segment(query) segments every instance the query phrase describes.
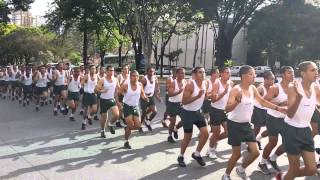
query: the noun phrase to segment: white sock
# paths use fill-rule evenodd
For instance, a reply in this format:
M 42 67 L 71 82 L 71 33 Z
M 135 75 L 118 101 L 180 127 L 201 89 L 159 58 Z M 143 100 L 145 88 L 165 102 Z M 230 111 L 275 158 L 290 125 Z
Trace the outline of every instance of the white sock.
M 57 107 L 54 107 L 54 111 L 57 111 Z
M 266 164 L 267 163 L 267 159 L 261 158 L 260 164 Z
M 209 145 L 209 151 L 211 152 L 216 150 L 215 147 L 216 146 L 210 147 Z
M 177 157 L 183 157 L 185 156 L 181 154 Z
M 225 173 L 223 176 L 226 177 L 230 177 L 230 175 Z
M 71 112 L 70 117 L 74 117 L 74 114 L 72 113 Z
M 83 121 L 83 124 L 86 124 L 87 120 L 85 118 Z
M 257 141 L 261 141 L 262 137 L 261 134 L 258 134 L 256 138 Z
M 65 108 L 63 107 L 61 107 L 61 111 L 65 110 Z
M 270 158 L 271 161 L 276 161 L 278 156 L 274 153 Z
M 197 157 L 201 156 L 200 153 L 201 152 L 196 151 L 194 152 L 195 156 L 199 156 Z
M 240 166 L 239 164 L 238 169 L 241 173 L 245 172 L 245 168 L 243 168 L 241 164 Z

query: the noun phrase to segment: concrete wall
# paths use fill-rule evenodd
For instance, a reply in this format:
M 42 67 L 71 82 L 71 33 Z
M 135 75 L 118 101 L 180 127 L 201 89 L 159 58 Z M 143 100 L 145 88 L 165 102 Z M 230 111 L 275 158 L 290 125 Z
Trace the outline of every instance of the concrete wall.
M 198 47 L 199 47 L 196 56 L 196 61 L 195 66 L 202 66 L 206 68 L 210 69 L 216 60 L 213 54 L 215 42 L 214 44 L 214 35 L 212 27 L 209 25 L 204 25 L 200 30 L 199 36 Z M 192 67 L 193 63 L 193 58 L 195 53 L 196 33 L 188 37 L 184 36 L 173 36 L 167 46 L 165 50 L 165 54 L 169 54 L 171 52 L 181 48 L 183 52 L 179 57 L 177 64 L 177 66 L 188 67 Z M 233 51 L 233 59 L 236 60 L 236 64 L 245 64 L 247 56 L 247 43 L 245 39 L 246 30 L 242 29 L 238 34 L 234 40 Z M 164 61 L 164 65 L 170 64 L 168 60 L 165 56 Z M 159 50 L 158 54 L 160 54 L 160 47 Z M 200 50 L 202 46 L 202 51 Z

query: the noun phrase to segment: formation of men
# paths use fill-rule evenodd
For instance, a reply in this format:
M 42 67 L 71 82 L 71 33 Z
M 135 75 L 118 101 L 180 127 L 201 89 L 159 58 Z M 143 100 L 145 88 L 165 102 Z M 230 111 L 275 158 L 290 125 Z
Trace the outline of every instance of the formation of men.
M 298 177 L 315 175 L 317 169 L 313 137 L 319 133 L 320 114 L 317 108 L 320 101 L 320 86 L 317 81 L 318 69 L 314 63 L 307 61 L 299 64 L 300 80 L 294 80 L 294 69 L 288 65 L 281 68 L 281 82 L 275 83 L 275 75 L 271 72 L 264 73 L 264 82 L 255 87 L 255 71 L 251 66 L 243 65 L 239 71 L 240 83 L 236 84 L 230 80 L 231 73 L 229 68 L 212 69 L 209 79 L 206 79 L 205 69 L 201 67 L 194 68 L 191 79 L 185 79 L 185 68 L 175 68 L 166 82 L 166 109 L 162 123 L 164 128 L 168 128 L 168 143 L 175 143 L 178 138 L 178 131 L 182 126 L 184 134 L 180 146 L 180 153 L 177 159 L 179 167 L 187 167 L 184 155 L 193 135 L 194 124 L 199 130 L 198 143 L 192 157 L 201 167 L 207 165 L 201 155 L 202 150 L 209 139 L 209 144 L 206 155 L 211 159 L 218 158 L 216 154 L 219 141 L 227 138 L 228 143 L 232 148 L 232 154 L 228 161 L 227 167 L 222 179 L 227 180 L 231 179 L 230 175 L 241 156 L 241 145 L 246 143 L 248 153 L 242 160 L 242 164 L 235 168 L 236 173 L 243 179 L 247 179 L 245 169 L 260 156 L 258 168 L 265 174 L 272 174 L 267 164 L 277 171 L 276 178 L 288 180 Z M 148 131 L 152 131 L 152 121 L 157 114 L 155 98 L 161 103 L 159 81 L 156 76 L 154 68 L 148 68 L 145 76 L 141 77 L 138 72 L 134 70 L 130 71 L 129 66 L 123 66 L 120 74 L 116 77 L 114 66 L 100 67 L 98 71 L 95 65 L 76 67 L 72 69 L 63 63 L 59 63 L 56 67 L 42 65 L 38 67 L 34 66 L 9 66 L 0 68 L 0 98 L 13 101 L 17 100 L 24 106 L 30 105 L 30 102 L 34 102 L 36 111 L 40 111 L 41 107 L 53 103 L 53 113 L 56 117 L 60 113 L 69 116 L 70 121 L 75 121 L 75 114 L 78 108 L 83 116 L 81 129 L 85 131 L 87 124 L 92 125 L 93 119 L 100 120 L 101 131 L 99 136 L 106 138 L 106 128 L 114 135 L 116 126 L 124 128 L 124 148 L 131 149 L 129 141 L 132 131 L 136 130 L 143 134 L 142 124 L 147 127 Z M 288 154 L 289 169 L 287 173 L 283 173 L 275 160 L 284 153 Z M 271 154 L 277 145 L 280 134 L 282 138 L 282 144 Z M 263 137 L 268 137 L 268 143 L 263 147 L 261 141 Z M 300 156 L 304 162 L 304 167 L 300 167 Z M 266 130 L 260 131 L 265 126 Z

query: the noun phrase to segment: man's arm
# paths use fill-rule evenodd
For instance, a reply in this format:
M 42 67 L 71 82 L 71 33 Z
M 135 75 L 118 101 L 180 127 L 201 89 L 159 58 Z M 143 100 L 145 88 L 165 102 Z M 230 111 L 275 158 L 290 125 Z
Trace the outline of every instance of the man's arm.
M 194 88 L 193 82 L 189 81 L 184 90 L 182 100 L 182 104 L 185 105 L 189 104 L 200 98 L 204 93 L 204 90 L 200 90 L 198 95 L 193 97 L 192 96 Z
M 287 116 L 290 118 L 292 118 L 295 114 L 301 101 L 302 97 L 301 93 L 299 93 L 297 89 L 297 85 L 295 81 L 294 84 L 290 85 L 289 84 L 288 91 L 288 105 Z
M 233 111 L 236 107 L 241 101 L 242 94 L 241 93 L 237 88 L 232 88 L 230 92 L 226 107 L 225 106 L 225 110 L 227 113 Z
M 211 100 L 212 103 L 216 102 L 223 98 L 227 93 L 229 88 L 230 88 L 232 87 L 228 87 L 231 85 L 227 85 L 224 92 L 220 94 L 217 92 L 219 92 L 219 88 L 220 84 L 217 82 L 216 81 L 213 85 Z
M 270 109 L 273 109 L 283 113 L 286 113 L 286 108 L 284 107 L 279 107 L 279 106 L 272 103 L 264 99 L 261 95 L 256 88 L 257 87 L 251 86 L 251 89 L 252 87 L 254 93 L 254 97 L 261 105 Z

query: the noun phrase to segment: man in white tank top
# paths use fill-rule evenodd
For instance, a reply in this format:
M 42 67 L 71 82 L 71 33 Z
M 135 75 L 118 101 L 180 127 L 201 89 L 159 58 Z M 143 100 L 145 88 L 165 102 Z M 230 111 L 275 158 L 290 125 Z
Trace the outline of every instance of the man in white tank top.
M 0 67 L 0 98 L 3 97 L 5 97 L 4 92 L 4 88 L 5 90 L 4 86 L 5 88 L 5 68 L 4 67 Z
M 47 91 L 47 82 L 48 80 L 46 71 L 45 66 L 41 65 L 43 66 L 39 66 L 39 71 L 35 74 L 34 78 L 34 82 L 36 82 L 36 87 L 35 91 L 36 99 L 36 111 L 39 111 L 39 101 L 42 107 L 44 104 L 45 99 L 46 99 L 48 94 Z
M 164 114 L 162 122 L 162 126 L 165 128 L 168 128 L 168 126 L 166 122 L 167 119 L 168 121 L 168 100 L 169 98 L 168 93 L 169 87 L 175 79 L 176 77 L 176 70 L 177 69 L 173 68 L 171 70 L 172 75 L 167 78 L 166 81 L 166 89 L 165 104 L 166 108 Z
M 241 80 L 240 84 L 232 88 L 229 96 L 225 110 L 228 114 L 227 129 L 228 127 L 228 144 L 232 146 L 232 154 L 228 161 L 228 164 L 225 173 L 222 178 L 222 180 L 231 180 L 230 175 L 234 167 L 237 163 L 241 156 L 241 143 L 245 142 L 248 146 L 248 156 L 243 157 L 242 164 L 236 168 L 236 173 L 243 179 L 248 179 L 245 170 L 259 155 L 259 151 L 257 147 L 256 140 L 255 136 L 250 124 L 251 116 L 253 112 L 254 100 L 257 100 L 262 106 L 279 111 L 284 112 L 286 111 L 286 108 L 282 108 L 267 101 L 261 97 L 256 88 L 253 84 L 255 77 L 255 71 L 251 66 L 245 65 L 240 68 L 239 72 Z
M 68 78 L 68 105 L 71 110 L 71 113 L 69 117 L 70 121 L 75 121 L 74 116 L 75 113 L 80 99 L 80 91 L 82 79 L 83 79 L 80 75 L 80 71 L 79 67 L 75 67 L 73 70 L 73 72 Z
M 103 66 L 99 67 L 97 74 L 98 81 L 99 83 L 100 79 L 104 79 L 105 75 L 105 67 L 101 67 Z M 97 92 L 96 91 L 97 95 L 97 110 L 101 109 L 100 108 L 100 97 L 101 93 Z M 98 115 L 98 114 L 97 112 L 94 116 L 94 120 L 98 120 L 97 121 L 99 120 Z
M 317 77 L 318 73 L 318 69 L 315 63 L 308 61 L 299 64 L 299 68 L 301 75 L 302 79 L 301 83 L 296 81 L 289 86 L 288 93 L 288 107 L 287 114 L 285 118 L 284 130 L 282 133 L 283 145 L 289 161 L 289 168 L 286 174 L 277 173 L 276 178 L 278 180 L 284 179 L 287 180 L 292 180 L 299 177 L 310 176 L 315 175 L 316 171 L 316 164 L 314 150 L 314 143 L 310 126 L 311 119 L 315 108 L 317 103 L 320 99 L 320 91 L 319 86 L 315 87 L 315 81 Z M 300 159 L 301 155 L 304 161 L 304 167 L 300 167 Z
M 115 131 L 114 129 L 115 123 L 119 118 L 119 108 L 120 104 L 118 98 L 119 84 L 118 79 L 114 77 L 114 69 L 112 66 L 108 66 L 106 70 L 107 70 L 106 75 L 103 79 L 100 79 L 96 88 L 97 92 L 101 93 L 100 97 L 101 117 L 101 137 L 105 139 L 105 129 L 108 122 L 108 127 L 111 133 L 115 135 Z M 108 121 L 108 113 L 110 110 L 112 114 L 112 118 Z
M 174 134 L 174 138 L 178 140 L 178 129 L 183 126 L 182 125 L 181 120 L 180 123 L 176 126 L 178 127 L 175 127 L 176 123 L 176 116 L 179 115 L 179 117 L 182 109 L 182 99 L 183 91 L 185 87 L 186 83 L 185 76 L 185 72 L 184 68 L 177 68 L 175 73 L 176 75 L 176 79 L 175 79 L 169 84 L 168 91 L 168 96 L 167 113 L 170 117 L 170 121 L 169 128 L 168 127 L 169 133 L 168 142 L 175 143 L 175 141 L 172 136 L 172 134 Z
M 194 80 L 189 80 L 184 90 L 182 100 L 182 105 L 183 103 L 181 114 L 181 121 L 183 122 L 184 136 L 181 145 L 180 150 L 180 154 L 177 159 L 180 167 L 186 167 L 184 160 L 184 155 L 185 151 L 191 140 L 193 132 L 193 125 L 195 125 L 199 128 L 200 132 L 199 137 L 199 142 L 197 146 L 196 151 L 192 154 L 192 158 L 196 160 L 201 166 L 205 166 L 205 162 L 202 158 L 200 153 L 208 138 L 208 132 L 207 125 L 206 121 L 204 117 L 201 113 L 200 110 L 205 98 L 206 88 L 206 84 L 204 80 L 205 76 L 205 69 L 201 67 L 197 67 L 193 70 L 194 72 Z
M 267 130 L 264 131 L 260 134 L 261 127 L 265 127 L 266 125 L 267 111 L 268 110 L 256 101 L 255 102 L 253 113 L 251 118 L 251 122 L 254 126 L 254 132 L 256 137 L 259 150 L 262 150 L 261 141 L 261 139 L 268 136 Z M 260 84 L 257 88 L 257 89 L 259 93 L 262 97 L 266 96 L 267 93 L 271 86 L 274 85 L 275 76 L 274 75 L 271 71 L 269 71 L 263 74 L 264 82 Z
M 159 102 L 161 102 L 160 96 L 160 92 L 158 80 L 155 74 L 155 69 L 153 68 L 148 68 L 147 71 L 147 75 L 143 77 L 142 78 L 140 82 L 142 83 L 145 92 L 147 97 L 148 97 L 148 101 L 141 99 L 140 103 L 141 107 L 142 114 L 141 117 L 141 123 L 145 125 L 148 129 L 150 131 L 152 131 L 151 122 L 154 118 L 156 116 L 157 112 L 156 106 L 154 101 L 154 97 L 156 97 Z M 142 128 L 138 131 L 143 132 Z
M 84 129 L 87 122 L 88 121 L 92 121 L 92 117 L 94 116 L 97 111 L 97 99 L 95 91 L 95 88 L 98 82 L 98 80 L 96 72 L 96 68 L 94 65 L 90 65 L 89 69 L 89 73 L 83 77 L 82 86 L 83 84 L 84 89 L 84 93 L 83 97 L 82 102 L 84 108 L 83 119 L 82 127 L 84 127 Z
M 273 155 L 269 156 L 273 150 L 277 145 L 279 133 L 281 135 L 283 129 L 284 123 L 284 119 L 285 115 L 284 113 L 280 113 L 271 109 L 267 109 L 267 118 L 266 125 L 268 133 L 269 139 L 268 143 L 263 150 L 263 154 L 262 155 L 261 160 L 258 166 L 261 171 L 265 174 L 270 174 L 270 171 L 268 170 L 267 163 L 268 163 L 277 171 L 281 171 L 276 161 L 277 157 L 284 153 L 283 147 L 281 144 L 276 150 Z M 287 92 L 289 83 L 293 81 L 294 77 L 294 72 L 292 67 L 288 66 L 283 66 L 280 71 L 282 78 L 281 82 L 276 84 L 272 85 L 264 98 L 265 99 L 280 106 L 287 106 L 288 99 Z
M 23 74 L 21 79 L 23 83 L 23 95 L 24 93 L 23 102 L 23 106 L 28 105 L 29 105 L 32 94 L 32 88 L 33 80 L 31 72 L 31 69 L 28 67 L 27 66 L 25 74 Z
M 207 88 L 205 100 L 203 105 L 201 109 L 202 109 L 202 113 L 203 113 L 207 120 L 208 122 L 209 118 L 209 114 L 211 103 L 212 92 L 213 84 L 217 83 L 216 82 L 216 81 L 220 75 L 219 70 L 218 68 L 213 68 L 210 73 L 210 79 L 207 79 Z
M 216 156 L 216 149 L 218 141 L 226 138 L 228 132 L 226 126 L 227 126 L 226 121 L 227 119 L 225 111 L 225 107 L 227 103 L 230 91 L 233 86 L 233 82 L 231 80 L 230 82 L 231 73 L 230 68 L 226 67 L 223 67 L 219 70 L 220 74 L 220 78 L 216 80 L 216 81 L 213 85 L 212 83 L 211 102 L 211 106 L 209 111 L 210 117 L 210 124 L 212 128 L 212 135 L 210 139 L 209 147 L 207 152 L 207 156 L 212 159 L 218 158 Z M 223 127 L 224 131 L 225 132 L 221 133 L 221 126 Z
M 140 118 L 139 105 L 139 101 L 141 97 L 147 101 L 148 99 L 144 92 L 142 85 L 138 80 L 139 80 L 139 73 L 135 70 L 130 72 L 130 80 L 126 82 L 121 85 L 120 92 L 124 95 L 123 104 L 123 110 L 124 116 L 127 126 L 125 129 L 125 138 L 126 142 L 124 144 L 124 148 L 129 149 L 131 149 L 131 145 L 129 143 L 129 139 L 131 135 L 131 131 L 140 129 L 141 125 Z
M 54 84 L 53 90 L 54 96 L 55 94 L 54 105 L 54 109 L 53 111 L 55 116 L 56 116 L 59 108 L 63 114 L 67 114 L 66 104 L 67 96 L 67 78 L 66 74 L 64 70 L 64 65 L 61 61 L 60 64 L 59 62 L 56 69 L 53 73 L 52 80 Z

